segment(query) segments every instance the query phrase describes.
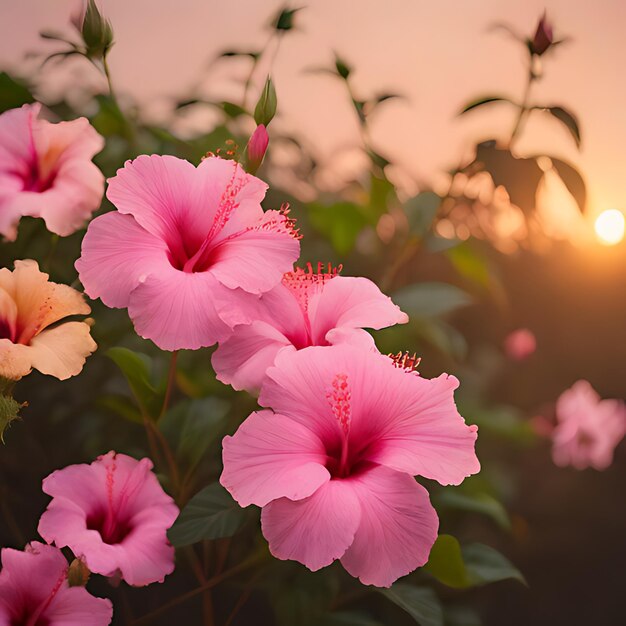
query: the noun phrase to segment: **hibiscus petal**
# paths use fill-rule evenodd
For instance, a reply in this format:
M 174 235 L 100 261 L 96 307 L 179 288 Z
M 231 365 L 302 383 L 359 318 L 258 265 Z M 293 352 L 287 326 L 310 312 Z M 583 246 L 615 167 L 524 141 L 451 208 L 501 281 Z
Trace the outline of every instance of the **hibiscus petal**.
M 282 415 L 262 411 L 253 413 L 245 420 L 234 435 L 225 437 L 223 441 L 223 455 L 224 469 L 220 478 L 221 483 L 243 508 L 251 504 L 264 506 L 274 499 L 285 497 L 296 501 L 309 496 L 330 479 L 330 474 L 325 467 L 326 455 L 321 441 L 307 428 Z
M 47 329 L 33 338 L 28 348 L 32 366 L 43 374 L 52 375 L 60 380 L 64 380 L 81 372 L 87 357 L 96 350 L 97 346 L 90 334 L 90 328 L 85 322 L 67 322 L 53 328 Z
M 186 160 L 167 155 L 141 155 L 132 161 L 127 161 L 108 182 L 107 197 L 117 208 L 120 213 L 132 215 L 141 226 L 153 235 L 166 242 L 184 226 L 196 172 L 196 168 Z
M 159 273 L 150 274 L 131 292 L 128 308 L 129 314 L 139 335 L 152 341 L 163 350 L 194 349 L 210 346 L 227 337 L 231 331 L 231 327 L 224 322 L 217 310 L 231 306 L 237 308 L 238 298 L 237 293 L 222 287 L 209 272 L 188 273 L 177 270 L 170 266 L 164 266 Z
M 232 289 L 239 287 L 250 293 L 260 294 L 268 291 L 280 283 L 284 273 L 290 271 L 300 252 L 300 243 L 283 228 L 276 229 L 253 227 L 233 235 L 219 244 L 211 252 L 210 272 L 223 284 Z M 285 217 L 275 211 L 267 211 L 263 219 L 266 224 L 274 219 L 282 223 Z
M 480 464 L 475 452 L 475 444 L 477 437 L 477 427 L 467 425 L 456 408 L 453 393 L 459 384 L 456 378 L 444 374 L 435 379 L 427 379 L 396 369 L 397 374 L 387 380 L 386 394 L 400 394 L 405 401 L 396 407 L 394 414 L 379 412 L 381 434 L 379 444 L 368 458 L 372 461 L 412 475 L 418 475 L 435 480 L 444 485 L 461 483 L 464 479 L 480 470 Z
M 261 521 L 263 534 L 268 541 L 271 553 L 277 558 L 284 560 L 290 559 L 301 562 L 311 570 L 316 571 L 341 557 L 352 543 L 360 521 L 361 513 L 360 504 L 349 481 L 331 480 L 321 486 L 308 498 L 296 501 L 283 498 L 270 502 L 262 511 Z
M 31 357 L 28 346 L 13 343 L 8 339 L 0 339 L 0 376 L 12 380 L 18 380 L 30 373 L 32 368 Z
M 309 317 L 311 321 L 311 330 L 314 344 L 323 345 L 324 338 L 331 329 L 344 327 L 351 328 L 368 328 L 379 329 L 397 324 L 403 324 L 408 322 L 408 316 L 395 305 L 388 296 L 384 295 L 374 283 L 366 278 L 337 276 L 328 281 L 321 290 L 311 297 L 309 305 Z
M 251 324 L 236 326 L 231 337 L 224 341 L 212 355 L 211 363 L 216 373 L 217 379 L 226 384 L 230 384 L 236 390 L 244 389 L 251 393 L 258 393 L 266 371 L 274 362 L 276 356 L 280 350 L 288 346 L 294 349 L 287 338 L 279 331 L 266 322 L 256 321 Z
M 361 506 L 361 521 L 353 542 L 341 559 L 342 564 L 351 575 L 358 577 L 363 584 L 388 587 L 400 577 L 406 575 L 427 562 L 432 546 L 436 539 L 438 528 L 438 517 L 429 500 L 428 492 L 409 475 L 381 467 L 375 467 L 349 480 Z
M 139 284 L 140 279 L 169 265 L 167 257 L 167 245 L 162 241 L 145 230 L 130 216 L 111 212 L 96 218 L 92 221 L 83 240 L 81 257 L 76 261 L 75 265 L 86 292 L 92 299 L 99 298 L 109 307 L 123 308 L 128 306 L 131 291 Z
M 79 587 L 63 588 L 53 599 L 44 612 L 44 616 L 48 623 L 58 626 L 102 626 L 107 626 L 111 622 L 113 614 L 113 608 L 110 600 L 94 597 L 85 588 Z
M 48 274 L 39 271 L 37 262 L 32 260 L 17 260 L 15 264 L 15 269 L 12 273 L 7 268 L 0 269 L 0 288 L 4 289 L 14 300 L 17 308 L 16 324 L 20 329 L 20 338 L 24 341 L 30 341 L 33 334 L 62 319 L 71 315 L 87 315 L 91 310 L 80 293 L 68 286 L 50 282 Z

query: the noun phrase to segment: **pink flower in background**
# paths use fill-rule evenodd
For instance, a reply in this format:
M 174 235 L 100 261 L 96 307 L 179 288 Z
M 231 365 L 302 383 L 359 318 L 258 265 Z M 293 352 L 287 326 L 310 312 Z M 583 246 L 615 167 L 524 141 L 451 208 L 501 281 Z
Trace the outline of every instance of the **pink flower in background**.
M 172 156 L 139 156 L 125 165 L 109 183 L 107 196 L 119 210 L 93 219 L 83 241 L 81 258 L 75 263 L 85 290 L 91 298 L 100 298 L 109 307 L 127 308 L 138 334 L 166 350 L 193 349 L 211 345 L 227 336 L 235 324 L 248 321 L 239 304 L 245 293 L 258 295 L 272 289 L 292 266 L 299 253 L 299 236 L 284 211 L 263 211 L 260 204 L 268 187 L 264 182 L 244 172 L 238 163 L 216 157 L 207 158 L 197 168 L 186 161 Z
M 49 231 L 62 236 L 68 236 L 83 226 L 100 204 L 104 187 L 104 177 L 90 159 L 104 148 L 104 140 L 93 128 L 85 118 L 55 124 L 37 118 L 41 108 L 40 103 L 9 110 L 0 115 L 0 233 L 10 240 L 16 239 L 18 222 L 22 216 L 40 217 L 44 220 Z
M 626 408 L 623 401 L 611 399 L 602 400 L 588 381 L 580 380 L 569 389 L 562 393 L 557 402 L 556 409 L 557 425 L 553 433 L 553 443 L 552 454 L 554 463 L 560 466 L 571 465 L 578 469 L 584 469 L 590 466 L 598 470 L 606 469 L 612 463 L 614 450 L 626 433 Z
M 325 272 L 320 263 L 315 273 L 309 263 L 307 271 L 299 268 L 285 275 L 281 284 L 251 304 L 257 310 L 249 315 L 254 320 L 250 324 L 236 326 L 231 337 L 222 342 L 212 357 L 212 363 L 219 380 L 239 390 L 258 391 L 268 369 L 273 363 L 278 353 L 284 349 L 292 351 L 315 345 L 322 346 L 348 342 L 375 349 L 372 338 L 363 328 L 379 329 L 408 321 L 408 317 L 368 279 L 360 277 L 343 277 L 337 275 L 337 270 L 329 266 Z
M 34 542 L 26 547 L 24 552 L 4 547 L 1 552 L 2 568 L 0 575 L 0 626 L 107 626 L 111 622 L 113 611 L 110 600 L 93 597 L 84 587 L 70 587 L 67 580 L 68 564 L 61 551 L 57 548 Z
M 524 360 L 533 354 L 536 350 L 536 339 L 533 333 L 529 330 L 525 328 L 520 328 L 510 333 L 506 338 L 504 342 L 504 348 L 507 356 L 511 359 L 516 361 L 520 361 Z
M 466 425 L 456 408 L 452 394 L 459 381 L 447 375 L 430 381 L 396 366 L 390 358 L 349 344 L 280 352 L 261 389 L 260 404 L 274 409 L 251 413 L 233 436 L 224 438 L 222 484 L 243 507 L 253 504 L 262 507 L 261 527 L 274 557 L 297 560 L 315 572 L 339 558 L 347 571 L 367 585 L 386 586 L 425 563 L 437 535 L 438 518 L 426 490 L 413 479 L 416 474 L 447 484 L 458 484 L 480 468 L 474 449 L 477 428 Z
M 43 491 L 53 498 L 40 520 L 38 531 L 47 542 L 56 544 L 59 548 L 69 547 L 77 557 L 83 558 L 90 571 L 107 576 L 118 574 L 130 585 L 142 586 L 161 581 L 174 570 L 174 549 L 167 540 L 166 532 L 178 516 L 178 509 L 171 497 L 164 492 L 152 470 L 152 462 L 146 458 L 138 461 L 126 455 L 110 452 L 88 465 L 73 465 L 54 472 L 43 481 Z
M 90 335 L 90 326 L 84 321 L 62 321 L 69 316 L 90 314 L 90 308 L 80 293 L 68 286 L 50 282 L 47 274 L 40 272 L 37 263 L 31 260 L 17 261 L 13 272 L 6 268 L 0 269 L 0 377 L 16 380 L 26 375 L 34 368 L 41 372 L 63 380 L 80 373 L 87 358 L 97 347 Z

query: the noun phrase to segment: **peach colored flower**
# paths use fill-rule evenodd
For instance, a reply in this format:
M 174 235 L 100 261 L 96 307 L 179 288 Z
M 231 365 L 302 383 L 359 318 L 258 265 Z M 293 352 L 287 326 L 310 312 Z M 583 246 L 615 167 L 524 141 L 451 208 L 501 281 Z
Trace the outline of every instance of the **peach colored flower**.
M 104 148 L 104 140 L 84 118 L 54 124 L 38 118 L 42 106 L 38 103 L 6 111 L 0 115 L 0 234 L 13 241 L 17 234 L 17 226 L 22 216 L 40 217 L 44 220 L 48 230 L 61 236 L 68 236 L 83 226 L 100 204 L 104 188 L 104 177 L 98 168 L 90 159 Z
M 17 260 L 13 272 L 6 268 L 0 269 L 0 376 L 17 381 L 34 369 L 62 380 L 78 374 L 82 369 L 86 359 L 97 347 L 90 335 L 90 326 L 82 321 L 61 321 L 69 316 L 90 314 L 90 309 L 79 292 L 65 285 L 50 282 L 48 275 L 40 271 L 36 262 L 32 260 Z

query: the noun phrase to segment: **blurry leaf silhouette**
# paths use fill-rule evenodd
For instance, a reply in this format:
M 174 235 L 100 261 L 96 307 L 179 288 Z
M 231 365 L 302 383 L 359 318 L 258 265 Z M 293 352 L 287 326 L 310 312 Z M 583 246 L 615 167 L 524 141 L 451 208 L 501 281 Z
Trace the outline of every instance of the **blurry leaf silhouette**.
M 408 221 L 411 232 L 422 238 L 431 228 L 433 222 L 442 200 L 440 196 L 431 191 L 425 191 L 410 199 L 404 203 L 403 208 Z
M 320 626 L 384 626 L 383 624 L 366 613 L 354 611 L 341 611 L 325 616 L 322 620 Z
M 504 102 L 518 106 L 517 104 L 510 99 L 506 97 L 500 96 L 486 96 L 477 99 L 465 105 L 459 114 L 461 115 L 466 113 L 481 106 L 492 103 L 499 102 Z
M 581 142 L 581 136 L 578 121 L 574 114 L 562 107 L 558 106 L 554 106 L 544 109 L 564 124 L 572 136 L 578 148 L 580 148 Z
M 353 203 L 347 202 L 340 202 L 327 206 L 317 203 L 311 203 L 309 207 L 309 218 L 311 223 L 319 232 L 328 237 L 337 252 L 345 254 L 351 251 L 361 230 L 367 225 L 368 221 L 364 215 L 361 207 Z
M 0 72 L 0 113 L 10 109 L 19 107 L 25 104 L 34 102 L 34 99 L 29 90 L 25 85 L 19 82 L 4 72 Z
M 281 9 L 272 23 L 273 28 L 278 31 L 288 31 L 294 29 L 294 17 L 297 12 L 301 11 L 303 7 L 296 8 L 292 9 L 286 7 Z
M 495 185 L 502 185 L 507 191 L 510 197 L 511 203 L 521 208 L 527 216 L 534 211 L 536 190 L 543 173 L 539 166 L 534 158 L 525 158 L 513 156 L 509 149 L 497 147 L 495 141 L 488 141 L 477 144 L 475 161 L 465 169 L 475 168 L 486 170 L 492 177 Z
M 438 317 L 470 304 L 472 301 L 468 294 L 454 285 L 436 282 L 425 282 L 413 284 L 398 291 L 393 296 L 393 301 L 411 317 L 424 318 Z

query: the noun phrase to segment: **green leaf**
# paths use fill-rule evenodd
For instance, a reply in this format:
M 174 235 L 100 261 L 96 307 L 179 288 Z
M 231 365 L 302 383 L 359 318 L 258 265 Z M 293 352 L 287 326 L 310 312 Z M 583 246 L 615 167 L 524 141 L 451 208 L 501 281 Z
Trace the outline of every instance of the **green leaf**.
M 34 102 L 34 99 L 29 90 L 22 84 L 14 79 L 5 72 L 0 72 L 0 113 L 10 109 L 19 107 L 25 104 Z
M 351 69 L 347 63 L 337 55 L 335 57 L 335 68 L 339 76 L 345 80 L 348 78 L 351 73 Z
M 557 119 L 564 124 L 572 136 L 578 148 L 580 148 L 581 142 L 581 135 L 579 125 L 577 119 L 574 114 L 562 107 L 558 106 L 554 106 L 544 109 Z
M 480 616 L 471 608 L 463 606 L 453 606 L 451 607 L 444 607 L 444 613 L 446 626 L 481 626 L 482 622 Z
M 459 274 L 465 278 L 469 279 L 483 287 L 488 288 L 490 284 L 490 274 L 486 259 L 478 255 L 474 249 L 466 242 L 447 250 L 446 255 Z
M 174 547 L 183 547 L 204 540 L 209 540 L 233 536 L 243 526 L 249 514 L 235 502 L 230 495 L 220 484 L 216 482 L 204 488 L 191 499 L 181 512 L 177 520 L 168 532 L 168 538 Z
M 469 103 L 460 111 L 460 115 L 464 114 L 474 109 L 487 104 L 498 102 L 505 102 L 511 104 L 516 104 L 508 98 L 500 96 L 489 96 L 485 97 L 482 97 Z
M 461 548 L 457 539 L 449 535 L 442 534 L 438 537 L 431 551 L 429 560 L 424 569 L 440 582 L 452 588 L 469 588 L 507 579 L 514 579 L 526 584 L 524 577 L 504 556 L 494 549 L 486 545 L 475 543 Z
M 244 108 L 237 104 L 232 102 L 226 101 L 222 101 L 219 105 L 226 115 L 231 119 L 235 119 L 241 116 L 245 116 L 250 114 Z
M 426 588 L 415 587 L 405 583 L 396 583 L 391 588 L 377 590 L 391 601 L 404 610 L 421 626 L 443 626 L 443 615 L 441 603 L 432 589 Z
M 155 408 L 155 400 L 157 393 L 150 381 L 150 360 L 147 356 L 123 347 L 115 347 L 107 350 L 106 355 L 113 360 L 123 373 L 136 400 L 142 412 L 149 416 L 154 417 L 153 412 Z
M 431 191 L 425 191 L 407 201 L 404 205 L 404 210 L 412 233 L 422 237 L 430 230 L 437 212 L 440 206 L 442 201 L 439 195 Z
M 182 428 L 178 448 L 178 454 L 187 459 L 192 468 L 198 463 L 210 445 L 223 433 L 221 427 L 230 407 L 230 403 L 222 399 L 214 397 L 191 400 Z
M 462 554 L 460 545 L 456 538 L 450 535 L 440 534 L 431 549 L 428 563 L 422 568 L 440 582 L 450 587 L 457 588 L 463 588 L 468 586 L 467 574 Z
M 139 411 L 130 398 L 121 395 L 113 394 L 106 394 L 99 397 L 96 401 L 97 405 L 109 410 L 118 415 L 133 422 L 139 423 L 143 423 L 143 419 Z
M 470 585 L 477 586 L 507 579 L 512 579 L 517 580 L 523 584 L 527 585 L 525 578 L 518 569 L 513 566 L 509 560 L 496 550 L 486 545 L 478 543 L 474 543 L 463 548 L 462 552 Z
M 365 613 L 358 611 L 343 611 L 331 614 L 322 619 L 321 626 L 384 626 L 380 622 L 376 620 L 371 616 Z
M 268 126 L 276 113 L 277 107 L 277 98 L 275 89 L 272 81 L 270 77 L 268 77 L 255 108 L 254 113 L 254 119 L 257 125 L 263 125 Z
M 434 282 L 424 282 L 411 285 L 400 290 L 393 295 L 394 302 L 410 316 L 414 316 L 418 318 L 431 318 L 443 315 L 470 304 L 472 300 L 467 293 L 455 286 L 446 283 Z
M 294 17 L 296 13 L 302 9 L 302 7 L 293 9 L 285 8 L 280 10 L 272 25 L 276 30 L 283 31 L 288 31 L 294 29 Z
M 348 202 L 339 202 L 329 206 L 313 203 L 309 206 L 309 218 L 313 226 L 330 240 L 336 251 L 341 254 L 347 254 L 353 249 L 357 236 L 368 223 L 361 206 Z
M 478 513 L 488 516 L 504 529 L 510 529 L 511 525 L 509 517 L 503 505 L 491 495 L 485 492 L 471 493 L 465 492 L 458 489 L 450 488 L 446 489 L 434 499 L 437 508 L 449 508 Z
M 0 395 L 0 441 L 4 444 L 4 434 L 13 422 L 20 419 L 19 412 L 23 405 L 19 403 L 10 396 Z

